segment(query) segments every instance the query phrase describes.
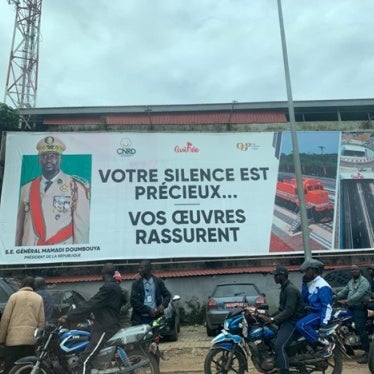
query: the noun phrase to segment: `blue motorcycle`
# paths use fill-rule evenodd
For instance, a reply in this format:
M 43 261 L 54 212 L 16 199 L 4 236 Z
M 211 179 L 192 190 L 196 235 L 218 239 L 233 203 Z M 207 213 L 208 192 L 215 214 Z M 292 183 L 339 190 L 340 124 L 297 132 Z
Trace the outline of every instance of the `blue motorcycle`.
M 58 326 L 50 325 L 43 329 L 36 329 L 34 336 L 37 355 L 23 358 L 15 362 L 15 366 L 11 369 L 10 374 L 62 374 L 73 373 L 78 363 L 79 354 L 83 351 L 88 344 L 90 337 L 89 326 L 82 326 L 78 329 L 68 329 L 60 324 Z M 94 368 L 89 374 L 130 373 L 159 374 L 159 368 L 154 357 L 149 351 L 149 345 L 153 340 L 152 327 L 145 324 L 137 326 L 121 329 L 111 338 L 106 342 L 104 346 L 93 359 L 92 363 Z
M 256 370 L 262 373 L 276 373 L 274 347 L 277 331 L 276 325 L 268 325 L 261 319 L 262 311 L 248 308 L 240 309 L 229 313 L 226 318 L 222 332 L 212 340 L 212 345 L 205 359 L 204 366 L 204 374 L 226 374 L 230 373 L 243 374 L 248 370 L 248 359 L 250 358 Z M 324 331 L 326 337 L 335 343 L 335 348 L 331 357 L 325 359 L 322 355 L 322 347 L 311 345 L 301 336 L 296 333 L 287 350 L 291 372 L 303 374 L 317 372 L 336 374 L 342 374 L 344 348 L 336 332 L 341 323 L 337 320 L 329 325 Z

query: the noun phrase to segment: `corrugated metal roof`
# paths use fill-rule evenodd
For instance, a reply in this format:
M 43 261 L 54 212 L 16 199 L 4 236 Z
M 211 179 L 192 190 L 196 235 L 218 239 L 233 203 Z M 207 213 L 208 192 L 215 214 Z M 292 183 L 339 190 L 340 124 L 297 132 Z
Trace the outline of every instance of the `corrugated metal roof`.
M 159 277 L 164 278 L 178 278 L 200 276 L 210 276 L 222 274 L 256 273 L 267 272 L 271 271 L 273 267 L 266 266 L 264 267 L 239 267 L 233 268 L 211 269 L 203 269 L 181 270 L 159 271 L 155 271 L 154 274 Z M 63 283 L 86 282 L 98 281 L 102 280 L 102 276 L 98 274 L 96 275 L 82 275 L 72 276 L 50 277 L 46 278 L 47 283 Z M 122 274 L 122 278 L 125 280 L 131 280 L 135 279 L 139 275 L 136 273 L 129 274 Z
M 155 271 L 154 274 L 159 277 L 164 279 L 173 278 L 195 277 L 200 276 L 209 276 L 231 274 L 249 274 L 260 273 L 267 274 L 275 268 L 275 266 L 248 266 L 214 269 L 199 269 L 181 270 L 159 271 Z M 59 283 L 91 282 L 102 281 L 102 276 L 98 274 L 96 275 L 82 275 L 72 276 L 50 277 L 45 278 L 48 284 Z M 138 273 L 131 273 L 127 274 L 123 273 L 121 277 L 125 280 L 133 280 L 138 277 Z M 299 265 L 287 266 L 289 271 L 299 271 Z M 346 265 L 338 265 L 336 266 L 325 266 L 325 270 L 348 266 Z
M 285 113 L 281 112 L 239 112 L 234 113 L 224 112 L 202 113 L 194 112 L 196 113 L 146 113 L 134 114 L 134 113 L 94 117 L 51 117 L 44 119 L 43 123 L 50 126 L 63 125 L 69 126 L 86 125 L 98 125 L 102 124 L 113 125 L 147 125 L 151 124 L 158 125 L 181 124 L 189 125 L 192 124 L 225 124 L 230 123 L 234 124 L 257 123 L 282 123 L 287 122 Z
M 151 123 L 156 125 L 169 124 L 216 124 L 239 123 L 281 123 L 286 122 L 286 117 L 284 113 L 280 112 L 250 112 L 232 113 L 217 112 L 213 113 L 175 113 L 165 114 L 155 113 L 140 115 L 125 115 L 107 116 L 106 118 L 107 124 L 114 125 L 143 124 L 149 124 Z
M 79 125 L 101 125 L 106 123 L 102 117 L 93 117 L 89 118 L 85 117 L 76 117 L 78 118 L 70 117 L 65 118 L 57 117 L 56 118 L 50 117 L 52 118 L 48 118 L 44 119 L 43 124 L 46 125 L 74 125 L 72 126 Z

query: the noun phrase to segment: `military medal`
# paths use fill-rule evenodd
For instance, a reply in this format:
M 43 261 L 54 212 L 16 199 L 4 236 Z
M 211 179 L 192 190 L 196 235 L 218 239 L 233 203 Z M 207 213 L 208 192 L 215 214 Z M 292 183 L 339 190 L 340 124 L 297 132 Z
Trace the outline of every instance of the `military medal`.
M 64 184 L 59 187 L 60 191 L 65 192 L 68 190 L 68 186 L 65 184 Z

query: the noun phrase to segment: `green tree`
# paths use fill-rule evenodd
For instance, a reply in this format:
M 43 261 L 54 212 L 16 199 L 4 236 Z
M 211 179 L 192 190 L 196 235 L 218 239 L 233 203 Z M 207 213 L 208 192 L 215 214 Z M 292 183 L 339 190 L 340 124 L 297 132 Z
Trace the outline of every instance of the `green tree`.
M 19 111 L 10 107 L 4 103 L 0 103 L 0 131 L 9 131 L 18 130 L 19 127 L 20 117 Z

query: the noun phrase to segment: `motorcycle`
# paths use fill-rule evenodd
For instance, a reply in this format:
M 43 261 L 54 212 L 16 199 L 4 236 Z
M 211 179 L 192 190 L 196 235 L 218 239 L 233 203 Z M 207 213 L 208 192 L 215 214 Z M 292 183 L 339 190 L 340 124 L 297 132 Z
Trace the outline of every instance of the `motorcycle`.
M 247 360 L 250 358 L 256 370 L 262 373 L 271 373 L 276 372 L 274 347 L 277 330 L 277 326 L 267 324 L 260 316 L 266 312 L 252 308 L 237 309 L 239 310 L 229 312 L 225 320 L 222 332 L 212 340 L 212 345 L 205 359 L 204 366 L 204 373 L 208 374 L 233 372 L 241 374 L 248 370 Z M 325 336 L 336 344 L 332 356 L 328 358 L 322 356 L 323 347 L 311 345 L 300 335 L 295 333 L 292 341 L 286 350 L 289 358 L 290 371 L 304 374 L 319 371 L 326 373 L 329 368 L 332 374 L 342 374 L 344 347 L 337 336 L 336 331 L 341 322 L 336 320 L 324 329 Z
M 182 298 L 178 295 L 174 295 L 172 299 L 164 310 L 162 325 L 162 327 L 158 330 L 162 338 L 166 338 L 170 341 L 177 341 L 180 328 L 179 313 L 177 306 L 177 302 Z
M 374 374 L 374 341 L 373 336 L 372 334 L 371 338 L 369 354 L 368 361 L 368 366 L 371 374 Z M 368 307 L 368 317 L 370 318 L 374 318 L 374 303 L 370 303 Z
M 176 302 L 180 300 L 180 295 L 175 295 L 169 303 L 168 307 L 164 309 L 164 314 L 154 320 L 151 325 L 153 337 L 153 341 L 148 345 L 149 352 L 153 355 L 159 365 L 161 359 L 165 360 L 166 359 L 164 355 L 161 351 L 159 347 L 160 341 L 163 338 L 167 337 L 173 340 L 177 340 L 177 336 L 174 335 L 178 334 L 179 322 L 179 318 L 176 306 Z
M 37 355 L 22 358 L 15 362 L 15 366 L 11 369 L 10 374 L 23 374 L 27 373 L 36 374 L 61 374 L 72 373 L 77 366 L 79 355 L 89 343 L 90 335 L 89 328 L 68 330 L 62 324 L 56 325 L 47 325 L 45 329 L 36 329 L 34 334 L 36 351 Z M 92 360 L 93 368 L 89 374 L 129 373 L 138 374 L 160 374 L 158 365 L 153 356 L 149 354 L 148 347 L 148 343 L 152 338 L 152 327 L 146 324 L 135 326 L 121 329 L 105 343 L 104 347 L 99 352 Z
M 343 342 L 347 355 L 354 356 L 354 350 L 362 349 L 360 337 L 357 333 L 353 320 L 352 316 L 352 312 L 344 306 L 344 301 L 338 301 L 337 303 L 342 305 L 338 306 L 335 305 L 333 309 L 333 319 L 340 319 L 342 323 L 338 330 L 338 334 L 339 334 Z M 368 318 L 366 322 L 366 330 L 369 335 L 369 339 L 372 340 L 372 335 L 374 331 L 374 316 L 370 314 L 370 309 L 374 309 L 374 304 L 369 302 L 368 309 Z

